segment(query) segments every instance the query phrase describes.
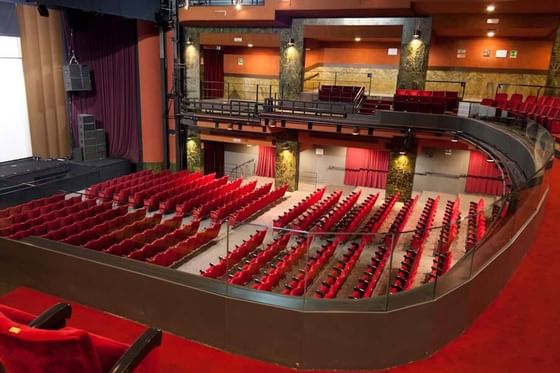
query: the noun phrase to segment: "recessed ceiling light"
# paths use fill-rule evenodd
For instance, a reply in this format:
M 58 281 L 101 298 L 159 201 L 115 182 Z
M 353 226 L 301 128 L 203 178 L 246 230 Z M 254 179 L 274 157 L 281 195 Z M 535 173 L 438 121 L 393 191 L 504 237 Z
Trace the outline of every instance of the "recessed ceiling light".
M 494 37 L 496 34 L 495 30 L 488 30 L 486 35 L 488 36 L 486 37 Z
M 237 0 L 235 5 L 235 9 L 238 11 L 240 11 L 242 8 L 242 0 Z
M 499 24 L 499 18 L 488 18 L 487 20 L 487 24 Z
M 487 6 L 486 9 L 487 12 L 494 12 L 496 8 L 497 7 L 493 4 L 491 4 Z
M 252 42 L 251 44 L 250 42 L 248 45 L 249 48 L 252 48 L 253 46 Z
M 241 43 L 243 41 L 242 37 L 234 37 L 234 42 L 239 43 Z
M 311 51 L 311 48 L 305 48 L 306 51 Z
M 361 37 L 356 37 L 354 38 L 355 42 L 360 42 L 361 41 Z

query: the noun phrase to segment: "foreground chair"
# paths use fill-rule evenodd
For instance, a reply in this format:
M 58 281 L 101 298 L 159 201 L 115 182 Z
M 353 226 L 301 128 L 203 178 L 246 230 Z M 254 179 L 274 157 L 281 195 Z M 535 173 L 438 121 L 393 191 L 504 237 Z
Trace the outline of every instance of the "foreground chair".
M 0 360 L 7 372 L 29 373 L 46 372 L 118 373 L 123 372 L 131 372 L 136 368 L 143 372 L 153 372 L 157 371 L 156 361 L 154 356 L 144 359 L 153 349 L 161 344 L 161 330 L 149 329 L 131 345 L 126 344 L 82 330 L 65 326 L 65 320 L 71 316 L 71 306 L 66 304 L 57 304 L 37 317 L 13 308 L 0 305 Z

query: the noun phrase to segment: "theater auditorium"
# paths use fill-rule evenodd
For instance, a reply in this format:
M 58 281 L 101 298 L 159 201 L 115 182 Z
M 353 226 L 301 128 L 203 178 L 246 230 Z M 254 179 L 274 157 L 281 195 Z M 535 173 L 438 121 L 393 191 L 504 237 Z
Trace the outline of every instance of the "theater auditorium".
M 276 372 L 542 372 L 559 370 L 560 301 L 557 295 L 560 257 L 556 242 L 560 214 L 560 97 L 560 1 L 554 0 L 133 0 L 0 0 L 0 373 L 71 372 Z

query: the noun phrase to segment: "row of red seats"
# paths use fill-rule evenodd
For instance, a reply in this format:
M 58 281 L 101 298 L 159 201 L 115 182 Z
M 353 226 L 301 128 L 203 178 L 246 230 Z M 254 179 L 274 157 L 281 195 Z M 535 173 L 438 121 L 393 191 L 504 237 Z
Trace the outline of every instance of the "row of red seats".
M 302 200 L 278 217 L 273 221 L 273 226 L 277 228 L 282 228 L 286 226 L 300 215 L 310 207 L 317 202 L 323 197 L 326 187 L 321 187 L 323 188 L 318 189 Z
M 452 253 L 450 250 L 451 245 L 457 236 L 459 227 L 460 217 L 460 202 L 458 197 L 453 201 L 448 201 L 444 215 L 443 224 L 437 246 L 430 274 L 428 276 L 428 281 L 432 281 L 439 277 L 448 271 L 451 266 Z
M 248 204 L 252 201 L 261 197 L 268 193 L 271 189 L 273 183 L 269 183 L 252 191 L 248 193 L 241 195 L 236 199 L 229 202 L 215 210 L 210 213 L 210 217 L 213 222 L 221 222 L 227 217 L 234 212 L 238 210 Z
M 5 222 L 11 222 L 11 224 L 7 225 L 0 229 L 0 236 L 7 236 L 22 230 L 28 229 L 32 226 L 41 224 L 45 222 L 61 216 L 65 216 L 69 213 L 67 209 L 74 205 L 81 203 L 81 195 L 64 200 L 62 200 L 29 210 L 20 212 L 5 218 Z
M 138 190 L 133 193 L 129 193 L 125 190 L 119 192 L 115 199 L 118 204 L 124 204 L 128 202 L 129 206 L 136 208 L 144 206 L 149 208 L 149 212 L 155 210 L 159 205 L 159 200 L 148 201 L 149 198 L 161 192 L 179 191 L 183 188 L 192 188 L 192 183 L 196 184 L 196 180 L 201 178 L 202 174 L 199 172 L 191 173 L 187 170 L 183 170 L 172 174 L 151 187 Z
M 223 177 L 215 179 L 215 175 L 214 173 L 203 176 L 200 186 L 190 190 L 184 191 L 160 203 L 160 213 L 170 213 L 175 211 L 177 215 L 184 216 L 191 212 L 192 208 L 194 207 L 193 203 L 193 199 L 205 193 L 211 192 L 227 184 L 229 178 Z
M 118 177 L 102 182 L 92 185 L 86 189 L 85 193 L 86 197 L 91 199 L 99 197 L 99 192 L 103 189 L 121 184 L 134 179 L 146 176 L 153 172 L 150 170 L 144 170 L 138 172 Z
M 400 267 L 390 289 L 391 293 L 394 293 L 409 289 L 414 282 L 423 251 L 425 242 L 430 233 L 430 232 L 438 206 L 440 197 L 438 195 L 435 199 L 429 198 L 423 210 L 415 230 L 413 238 L 411 242 L 411 246 L 407 249 Z
M 379 246 L 366 270 L 360 278 L 350 297 L 354 299 L 371 297 L 380 277 L 383 272 L 386 263 L 394 246 L 400 237 L 400 233 L 406 224 L 419 196 L 417 196 L 406 201 L 395 218 L 389 230 L 384 239 L 384 246 Z
M 299 296 L 303 295 L 307 287 L 311 285 L 314 279 L 327 264 L 333 255 L 341 241 L 336 240 L 334 241 L 327 241 L 327 243 L 323 245 L 321 249 L 316 252 L 314 256 L 309 257 L 305 266 L 289 283 L 285 285 L 285 289 L 283 289 L 282 294 L 286 295 Z
M 235 212 L 231 214 L 228 220 L 230 226 L 234 226 L 246 220 L 255 214 L 259 212 L 270 205 L 280 200 L 285 194 L 289 186 L 286 184 L 263 196 L 243 206 Z
M 135 193 L 134 195 L 129 197 L 129 205 L 135 207 L 141 207 L 142 205 L 150 211 L 158 210 L 161 201 L 164 201 L 180 192 L 184 190 L 193 188 L 200 185 L 203 174 L 200 172 L 195 172 L 193 173 L 187 173 L 186 175 L 149 189 Z
M 362 103 L 360 107 L 360 114 L 366 114 L 364 115 L 373 114 L 378 110 L 390 110 L 393 104 L 393 100 L 382 99 L 372 98 L 366 98 Z
M 116 191 L 112 200 L 118 204 L 126 204 L 128 203 L 134 207 L 139 207 L 143 201 L 134 201 L 133 197 L 136 193 L 148 190 L 157 190 L 160 185 L 165 185 L 170 182 L 173 182 L 178 177 L 186 177 L 186 171 L 182 171 L 178 173 L 174 173 L 163 171 L 156 174 L 148 180 L 130 185 L 130 186 L 122 188 Z
M 87 229 L 63 239 L 62 242 L 74 245 L 82 246 L 88 242 L 98 238 L 110 232 L 121 228 L 145 217 L 146 211 L 145 209 L 140 209 L 132 212 L 101 223 L 91 228 Z M 121 209 L 128 210 L 127 206 L 122 206 Z
M 80 221 L 77 221 L 69 225 L 66 225 L 56 230 L 49 232 L 44 238 L 57 241 L 61 241 L 71 236 L 92 228 L 102 223 L 113 219 L 119 216 L 123 216 L 128 213 L 128 209 L 125 205 L 120 208 L 114 209 L 109 209 L 99 214 L 92 216 Z
M 333 207 L 339 200 L 342 194 L 342 191 L 334 191 L 329 196 L 313 205 L 293 222 L 290 229 L 304 231 L 310 228 L 322 215 Z
M 25 203 L 14 206 L 8 207 L 0 210 L 0 227 L 11 224 L 13 223 L 10 221 L 6 222 L 2 219 L 8 218 L 16 214 L 33 210 L 37 208 L 61 201 L 65 199 L 65 194 L 56 194 L 51 196 L 43 198 L 33 200 Z
M 131 237 L 112 245 L 105 250 L 104 251 L 110 254 L 121 256 L 126 256 L 133 252 L 142 248 L 146 244 L 148 244 L 163 236 L 176 230 L 181 225 L 182 219 L 181 217 L 174 217 L 174 218 L 163 221 L 153 227 L 138 233 Z
M 482 105 L 496 107 L 500 109 L 506 110 L 510 110 L 512 107 L 517 106 L 522 103 L 523 99 L 523 95 L 515 93 L 511 97 L 508 101 L 508 93 L 496 93 L 494 99 L 488 98 L 484 98 L 481 102 Z M 525 101 L 525 103 L 535 103 L 537 99 L 536 96 L 528 96 Z
M 346 102 L 351 103 L 360 100 L 364 93 L 364 87 L 350 86 L 324 85 L 319 88 L 319 101 L 327 101 Z
M 285 249 L 291 236 L 292 235 L 287 234 L 273 240 L 265 249 L 261 251 L 232 276 L 228 280 L 228 284 L 244 285 L 250 281 L 261 270 L 262 266 L 269 262 L 283 250 Z
M 337 232 L 351 233 L 355 233 L 365 218 L 369 215 L 375 204 L 379 196 L 380 193 L 368 195 L 361 205 L 353 209 L 347 214 L 344 217 L 337 225 Z M 352 236 L 349 234 L 337 236 L 338 240 L 345 242 Z
M 178 262 L 207 244 L 218 236 L 221 227 L 221 223 L 215 223 L 203 231 L 199 232 L 186 240 L 181 242 L 150 258 L 146 259 L 147 262 L 162 266 L 171 266 Z
M 417 112 L 443 114 L 444 112 L 455 111 L 458 106 L 458 92 L 452 91 L 433 91 L 417 90 L 397 89 L 393 101 L 393 110 L 398 111 Z
M 362 233 L 366 234 L 362 238 L 359 243 L 352 243 L 340 260 L 336 263 L 326 277 L 321 283 L 321 287 L 316 292 L 316 297 L 323 298 L 335 298 L 338 292 L 354 268 L 364 248 L 371 240 L 373 236 L 368 234 L 375 234 L 381 226 L 389 213 L 398 199 L 400 194 L 398 192 L 390 198 L 387 198 L 374 215 L 363 228 Z M 373 206 L 379 195 L 378 193 L 370 201 L 366 200 L 362 205 L 362 208 L 369 205 Z
M 318 232 L 329 232 L 332 227 L 337 223 L 348 213 L 358 200 L 361 194 L 361 190 L 353 192 L 349 195 L 340 203 L 326 214 L 322 216 L 318 223 L 314 227 L 313 231 Z
M 194 207 L 191 214 L 198 219 L 202 219 L 209 215 L 214 210 L 232 201 L 240 196 L 242 196 L 255 190 L 258 181 L 253 181 L 242 186 L 241 184 L 242 180 L 238 179 L 233 182 L 216 189 L 204 193 L 197 197 L 193 198 L 189 201 L 190 205 Z
M 116 230 L 114 230 L 96 239 L 89 241 L 84 244 L 84 247 L 95 250 L 101 251 L 109 247 L 114 244 L 131 237 L 138 233 L 150 228 L 160 223 L 162 216 L 161 214 L 156 214 L 150 217 L 146 217 L 141 220 L 137 220 L 128 225 Z
M 42 236 L 51 231 L 58 229 L 62 226 L 68 225 L 92 215 L 111 208 L 110 204 L 96 205 L 96 201 L 92 200 L 86 200 L 79 203 L 51 213 L 43 216 L 48 216 L 50 219 L 44 219 L 42 223 L 34 225 L 30 225 L 29 228 L 15 232 L 11 235 L 9 237 L 13 239 L 20 239 L 31 235 L 38 236 Z
M 258 290 L 271 291 L 285 276 L 288 271 L 299 261 L 304 257 L 308 250 L 310 243 L 308 239 L 304 237 L 299 237 L 295 245 L 276 262 L 260 279 L 255 280 L 256 284 L 252 287 Z M 232 283 L 238 283 L 233 281 L 239 281 L 239 284 L 245 284 L 247 279 L 251 279 L 259 270 L 262 265 L 272 259 L 281 249 L 285 248 L 289 239 L 290 235 L 286 234 L 278 242 L 275 247 L 270 247 L 270 251 L 265 251 L 261 258 L 255 258 L 254 263 L 250 263 L 242 270 L 240 275 L 237 274 L 232 278 Z
M 128 258 L 144 261 L 169 248 L 176 245 L 181 242 L 186 240 L 190 237 L 197 233 L 200 224 L 200 220 L 193 220 L 188 224 L 176 229 L 171 232 L 166 234 L 162 237 L 158 238 L 151 242 L 145 244 L 140 248 L 128 254 Z
M 469 207 L 468 223 L 467 230 L 466 247 L 466 251 L 468 251 L 475 247 L 477 243 L 481 240 L 484 235 L 486 231 L 486 222 L 484 214 L 484 200 L 480 199 L 478 203 L 474 202 L 470 202 Z
M 38 206 L 32 209 L 23 210 L 0 219 L 0 232 L 4 229 L 8 228 L 14 230 L 25 229 L 29 227 L 29 224 L 38 224 L 33 220 L 42 216 L 80 202 L 81 200 L 81 195 L 67 199 L 61 198 L 54 202 L 48 202 L 41 206 Z M 24 229 L 24 224 L 27 224 Z
M 254 251 L 258 247 L 262 244 L 267 232 L 267 229 L 259 231 L 257 230 L 254 235 L 251 235 L 248 240 L 244 240 L 241 244 L 237 245 L 231 252 L 228 252 L 225 258 L 220 257 L 220 261 L 216 264 L 210 263 L 210 267 L 205 270 L 200 271 L 202 276 L 210 278 L 218 278 L 224 275 L 228 269 L 232 268 L 244 258 Z
M 170 175 L 170 171 L 166 170 L 153 174 L 155 173 L 150 172 L 136 178 L 130 179 L 124 182 L 115 184 L 99 189 L 98 196 L 102 201 L 106 202 L 113 201 L 115 194 L 124 189 L 128 189 L 134 186 L 137 186 L 150 181 L 156 180 L 165 176 Z

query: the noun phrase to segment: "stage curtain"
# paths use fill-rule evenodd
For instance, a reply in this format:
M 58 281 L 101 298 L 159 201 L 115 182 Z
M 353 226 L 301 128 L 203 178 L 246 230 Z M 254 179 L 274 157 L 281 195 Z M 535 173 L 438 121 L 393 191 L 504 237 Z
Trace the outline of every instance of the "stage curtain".
M 62 157 L 70 155 L 71 151 L 70 143 L 69 128 L 66 112 L 66 97 L 64 86 L 62 69 L 64 56 L 63 47 L 63 37 L 60 11 L 50 10 L 50 17 L 40 17 L 36 7 L 17 5 L 17 15 L 21 36 L 22 57 L 30 127 L 30 133 L 33 155 L 45 158 Z
M 389 152 L 362 148 L 352 148 L 348 147 L 346 155 L 345 173 L 344 184 L 349 185 L 362 186 L 383 189 L 386 187 L 390 156 Z
M 74 142 L 78 144 L 77 115 L 82 113 L 95 115 L 97 127 L 106 129 L 108 151 L 109 157 L 126 158 L 137 164 L 139 158 L 138 130 L 139 125 L 137 112 L 138 88 L 137 33 L 135 20 L 105 15 L 68 13 L 65 24 L 66 37 L 68 50 L 74 49 L 79 63 L 89 65 L 92 81 L 92 91 L 72 94 L 72 125 Z M 73 27 L 73 38 L 69 33 Z
M 479 151 L 471 151 L 470 154 L 468 172 L 465 189 L 466 193 L 497 195 L 501 195 L 503 192 L 503 187 L 502 176 L 496 164 L 491 162 L 486 161 L 487 157 Z
M 222 98 L 224 95 L 224 58 L 223 51 L 219 50 L 203 49 L 204 73 L 204 78 L 203 89 L 204 87 L 203 97 L 211 99 L 214 98 Z
M 276 149 L 273 147 L 259 146 L 258 151 L 258 158 L 256 168 L 256 175 L 264 177 L 275 177 L 276 165 Z

